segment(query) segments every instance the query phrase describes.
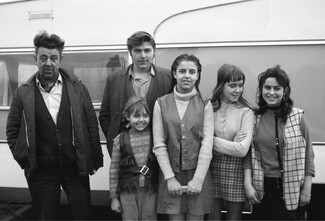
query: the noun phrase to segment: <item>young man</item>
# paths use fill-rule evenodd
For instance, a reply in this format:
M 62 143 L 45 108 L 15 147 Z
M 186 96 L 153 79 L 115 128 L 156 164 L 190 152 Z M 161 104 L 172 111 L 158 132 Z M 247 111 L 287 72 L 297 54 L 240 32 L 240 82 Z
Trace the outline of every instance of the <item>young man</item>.
M 36 64 L 39 70 L 24 84 L 15 91 L 8 117 L 6 131 L 8 143 L 14 157 L 25 173 L 37 217 L 41 220 L 55 220 L 60 219 L 60 194 L 61 186 L 65 191 L 72 210 L 73 218 L 77 220 L 90 219 L 90 195 L 89 174 L 94 174 L 97 169 L 103 166 L 103 157 L 99 137 L 99 132 L 97 119 L 88 90 L 74 74 L 60 68 L 63 47 L 65 42 L 58 36 L 53 34 L 49 36 L 47 32 L 42 32 L 34 37 Z
M 156 45 L 154 40 L 151 35 L 144 31 L 140 31 L 131 35 L 127 40 L 127 44 L 128 50 L 131 55 L 133 63 L 126 68 L 108 76 L 106 85 L 103 96 L 101 108 L 99 115 L 99 120 L 103 131 L 107 140 L 107 148 L 111 157 L 113 140 L 122 129 L 123 131 L 125 125 L 121 125 L 122 113 L 127 100 L 134 95 L 145 97 L 149 106 L 150 114 L 152 113 L 155 101 L 159 97 L 172 91 L 172 77 L 170 70 L 159 67 L 152 64 L 155 54 Z

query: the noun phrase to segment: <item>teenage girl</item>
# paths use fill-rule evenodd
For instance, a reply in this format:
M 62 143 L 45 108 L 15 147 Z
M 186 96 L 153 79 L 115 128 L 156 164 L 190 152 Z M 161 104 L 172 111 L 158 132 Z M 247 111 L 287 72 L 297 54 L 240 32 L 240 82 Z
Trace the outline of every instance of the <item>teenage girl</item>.
M 201 65 L 198 58 L 192 55 L 182 54 L 176 58 L 171 67 L 172 73 L 177 82 L 173 92 L 158 99 L 155 104 L 153 118 L 154 152 L 156 156 L 162 172 L 159 177 L 159 185 L 157 205 L 157 213 L 168 214 L 169 220 L 203 220 L 204 214 L 210 213 L 212 201 L 212 185 L 211 176 L 208 170 L 212 156 L 213 132 L 213 112 L 211 103 L 203 100 L 199 92 L 198 87 L 201 75 Z
M 245 199 L 243 163 L 243 158 L 247 153 L 249 149 L 252 137 L 254 113 L 251 106 L 243 97 L 245 78 L 244 73 L 236 66 L 228 64 L 224 64 L 218 71 L 217 81 L 211 101 L 213 105 L 214 113 L 214 134 L 213 157 L 210 168 L 213 180 L 213 189 L 214 199 L 213 212 L 209 217 L 213 220 L 221 220 L 221 211 L 225 205 L 227 213 L 227 220 L 241 220 Z

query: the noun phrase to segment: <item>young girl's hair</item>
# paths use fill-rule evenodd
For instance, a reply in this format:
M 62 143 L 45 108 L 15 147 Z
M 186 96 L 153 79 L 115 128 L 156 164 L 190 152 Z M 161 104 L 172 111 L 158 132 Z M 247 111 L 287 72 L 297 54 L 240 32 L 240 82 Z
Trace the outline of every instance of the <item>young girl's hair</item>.
M 263 71 L 258 77 L 258 85 L 256 98 L 257 100 L 258 108 L 256 112 L 256 114 L 263 114 L 268 108 L 267 104 L 263 98 L 262 94 L 263 86 L 267 78 L 275 78 L 279 85 L 283 87 L 284 91 L 284 94 L 279 107 L 277 111 L 278 116 L 281 117 L 283 122 L 286 122 L 288 116 L 292 110 L 293 105 L 293 101 L 290 97 L 291 89 L 290 84 L 290 80 L 285 71 L 281 69 L 279 65 L 275 65 L 277 66 L 267 69 L 264 73 Z
M 245 82 L 245 76 L 243 72 L 237 67 L 233 65 L 229 64 L 224 64 L 219 68 L 217 78 L 217 84 L 215 87 L 213 91 L 213 95 L 211 101 L 212 102 L 214 111 L 216 111 L 220 108 L 221 104 L 222 93 L 224 85 L 232 81 L 238 81 L 243 80 L 243 85 Z M 237 103 L 244 107 L 249 107 L 247 108 L 253 109 L 252 105 L 241 95 L 239 98 Z
M 176 58 L 172 64 L 171 69 L 172 76 L 175 72 L 176 72 L 177 68 L 182 61 L 190 61 L 194 63 L 197 67 L 198 79 L 196 80 L 195 87 L 199 94 L 200 94 L 199 87 L 201 77 L 202 65 L 201 65 L 199 60 L 196 56 L 187 54 L 181 54 Z M 174 85 L 176 84 L 175 81 L 176 81 L 174 77 L 173 79 L 173 83 Z
M 138 96 L 134 96 L 130 98 L 126 104 L 124 109 L 122 113 L 122 123 L 126 124 L 125 125 L 125 127 L 128 123 L 127 117 L 128 119 L 133 113 L 138 114 L 140 114 L 144 109 L 149 116 L 150 116 L 150 113 L 148 105 L 146 99 L 143 97 Z

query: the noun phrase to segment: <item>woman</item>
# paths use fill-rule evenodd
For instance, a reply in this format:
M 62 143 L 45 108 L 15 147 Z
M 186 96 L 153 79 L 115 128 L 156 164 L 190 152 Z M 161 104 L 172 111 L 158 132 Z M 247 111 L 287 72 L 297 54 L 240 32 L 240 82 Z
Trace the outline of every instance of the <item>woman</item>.
M 299 206 L 304 206 L 310 203 L 312 178 L 315 174 L 314 155 L 307 123 L 302 110 L 293 106 L 293 102 L 290 96 L 290 81 L 285 71 L 280 68 L 280 65 L 269 69 L 259 75 L 258 96 L 258 108 L 256 112 L 256 124 L 254 129 L 251 153 L 245 159 L 245 188 L 247 197 L 250 202 L 255 205 L 253 208 L 253 218 L 260 220 L 292 220 L 296 219 L 296 211 Z
M 213 112 L 211 103 L 203 101 L 199 92 L 198 87 L 201 75 L 201 65 L 198 58 L 192 55 L 182 54 L 176 58 L 171 67 L 172 73 L 177 82 L 173 92 L 158 99 L 154 107 L 153 124 L 154 146 L 153 151 L 157 158 L 162 174 L 160 173 L 157 206 L 157 213 L 168 214 L 169 220 L 203 220 L 205 214 L 210 213 L 212 201 L 212 185 L 211 176 L 208 170 L 212 155 L 213 133 Z
M 213 191 L 214 195 L 213 212 L 208 218 L 212 220 L 221 220 L 221 211 L 225 202 L 227 213 L 227 220 L 240 220 L 245 200 L 243 164 L 243 158 L 248 152 L 252 138 L 254 114 L 251 106 L 242 96 L 244 88 L 245 78 L 244 74 L 238 67 L 228 64 L 224 64 L 218 71 L 217 84 L 213 92 L 212 102 L 214 110 L 214 134 L 213 157 L 210 168 L 213 180 Z

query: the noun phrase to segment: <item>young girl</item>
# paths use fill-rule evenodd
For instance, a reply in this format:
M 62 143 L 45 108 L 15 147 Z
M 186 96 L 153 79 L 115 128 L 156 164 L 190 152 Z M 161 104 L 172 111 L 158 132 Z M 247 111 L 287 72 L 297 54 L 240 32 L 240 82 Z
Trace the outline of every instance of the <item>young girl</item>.
M 157 213 L 168 214 L 169 220 L 203 220 L 204 214 L 210 213 L 212 201 L 212 185 L 211 176 L 208 170 L 212 156 L 213 130 L 213 114 L 211 102 L 204 102 L 200 95 L 198 88 L 201 75 L 201 65 L 198 58 L 192 55 L 182 54 L 176 58 L 171 67 L 172 73 L 177 82 L 173 92 L 160 98 L 156 101 L 154 109 L 153 124 L 154 146 L 153 151 L 157 157 L 162 173 L 159 177 L 159 185 L 157 205 Z
M 307 122 L 302 110 L 293 106 L 293 102 L 290 96 L 291 89 L 290 85 L 290 81 L 285 71 L 278 66 L 268 69 L 260 74 L 258 78 L 258 108 L 256 112 L 256 122 L 251 149 L 251 153 L 245 157 L 245 188 L 248 200 L 254 205 L 253 210 L 253 218 L 259 220 L 295 220 L 298 206 L 304 206 L 310 203 L 311 195 L 312 178 L 315 174 L 314 155 Z
M 228 64 L 224 64 L 218 71 L 217 84 L 213 92 L 212 102 L 214 111 L 214 134 L 213 157 L 210 168 L 212 172 L 214 200 L 213 211 L 209 218 L 215 220 L 221 220 L 221 211 L 225 202 L 227 213 L 227 220 L 240 220 L 245 200 L 243 164 L 243 158 L 249 150 L 252 137 L 254 115 L 250 104 L 242 97 L 245 80 L 245 75 L 238 67 Z
M 149 125 L 150 119 L 148 106 L 144 98 L 135 96 L 129 99 L 123 112 L 123 118 L 127 123 L 127 129 L 116 137 L 114 141 L 111 165 L 110 168 L 110 187 L 111 209 L 116 212 L 121 212 L 123 220 L 157 220 L 156 205 L 158 174 L 158 164 L 152 152 L 152 140 Z

